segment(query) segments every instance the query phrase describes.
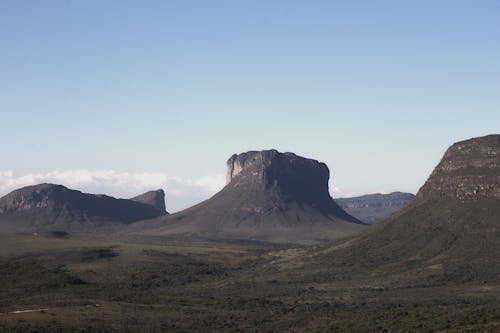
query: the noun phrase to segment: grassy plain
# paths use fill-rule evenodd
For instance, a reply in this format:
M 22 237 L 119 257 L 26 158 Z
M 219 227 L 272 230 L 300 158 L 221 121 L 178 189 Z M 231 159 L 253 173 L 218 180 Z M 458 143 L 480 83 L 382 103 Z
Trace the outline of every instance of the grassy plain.
M 317 267 L 317 259 L 324 255 L 326 247 L 311 248 L 278 246 L 267 243 L 217 242 L 192 238 L 172 239 L 162 237 L 74 236 L 63 238 L 29 234 L 0 234 L 0 332 L 210 332 L 284 332 L 321 331 L 352 332 L 406 332 L 410 331 L 433 332 L 495 332 L 500 330 L 500 290 L 498 284 L 492 283 L 428 281 L 424 284 L 386 283 L 394 278 L 388 270 L 386 282 L 379 272 L 372 276 L 360 274 L 345 277 L 324 274 L 328 267 Z M 336 246 L 347 247 L 344 242 Z

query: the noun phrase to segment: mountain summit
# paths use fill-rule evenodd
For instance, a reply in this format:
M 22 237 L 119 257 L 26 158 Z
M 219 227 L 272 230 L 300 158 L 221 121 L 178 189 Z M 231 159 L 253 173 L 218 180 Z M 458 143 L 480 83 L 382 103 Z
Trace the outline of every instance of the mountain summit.
M 262 241 L 311 243 L 338 238 L 362 229 L 364 224 L 341 209 L 330 196 L 328 191 L 329 169 L 324 163 L 298 156 L 292 153 L 281 153 L 275 150 L 251 151 L 231 156 L 227 162 L 227 185 L 211 198 L 193 207 L 167 217 L 145 223 L 144 228 L 151 228 L 144 233 L 177 234 L 194 235 L 211 238 L 258 240 Z
M 482 197 L 491 197 L 500 198 L 500 135 L 488 135 L 490 136 L 481 137 L 455 143 L 447 150 L 439 164 L 436 167 L 427 181 L 417 195 L 420 198 L 427 198 L 450 197 L 456 198 L 462 201 L 472 201 L 477 200 Z
M 338 243 L 317 251 L 316 255 L 309 253 L 302 259 L 293 258 L 316 267 L 301 267 L 302 270 L 334 276 L 339 280 L 341 275 L 348 280 L 357 276 L 367 276 L 386 284 L 398 284 L 436 286 L 449 283 L 477 283 L 482 286 L 493 284 L 497 289 L 500 273 L 500 194 L 500 135 L 492 135 L 454 143 L 447 151 L 413 201 L 405 208 L 367 230 Z M 348 269 L 343 266 L 345 262 L 353 263 Z
M 233 155 L 227 162 L 227 173 L 226 180 L 228 189 L 249 192 L 267 192 L 280 197 L 284 202 L 294 202 L 313 206 L 327 214 L 339 214 L 348 220 L 357 221 L 345 214 L 333 202 L 328 190 L 329 170 L 326 164 L 314 160 L 301 157 L 291 153 L 281 153 L 275 150 L 267 150 L 265 151 L 251 151 L 237 155 Z
M 153 205 L 126 199 L 117 199 L 109 196 L 84 193 L 61 185 L 44 183 L 15 190 L 0 199 L 0 229 L 4 230 L 25 231 L 36 231 L 51 230 L 81 232 L 95 232 L 97 227 L 109 226 L 113 224 L 127 224 L 141 220 L 153 218 L 166 214 L 164 210 L 158 209 Z
M 154 207 L 158 210 L 162 212 L 166 212 L 165 199 L 165 192 L 161 189 L 157 189 L 159 190 L 150 191 L 134 197 L 130 199 L 130 200 L 150 205 Z

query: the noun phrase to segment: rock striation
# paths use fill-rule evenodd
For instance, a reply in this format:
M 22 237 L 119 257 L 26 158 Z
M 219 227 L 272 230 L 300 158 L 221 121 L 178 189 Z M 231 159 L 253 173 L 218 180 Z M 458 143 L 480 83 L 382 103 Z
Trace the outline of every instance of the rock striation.
M 334 200 L 347 212 L 364 222 L 371 224 L 379 222 L 391 215 L 393 213 L 398 211 L 413 201 L 416 196 L 410 193 L 394 192 L 393 193 L 385 194 L 378 193 L 348 198 L 338 198 Z
M 165 199 L 165 192 L 161 189 L 157 189 L 159 190 L 150 191 L 134 197 L 130 199 L 130 200 L 150 205 L 154 207 L 158 210 L 162 212 L 166 212 Z
M 483 137 L 475 138 L 455 143 L 447 150 L 439 164 L 436 167 L 427 181 L 417 194 L 418 197 L 426 198 L 439 197 L 452 197 L 457 198 L 462 201 L 474 201 L 482 197 L 493 197 L 500 198 L 500 135 L 490 135 Z
M 338 238 L 362 229 L 366 225 L 348 214 L 337 205 L 328 192 L 329 169 L 325 164 L 312 159 L 301 157 L 292 153 L 281 153 L 275 150 L 264 150 L 232 155 L 227 162 L 227 184 L 221 191 L 208 200 L 186 210 L 144 225 L 149 231 L 140 230 L 145 233 L 195 235 L 210 238 L 239 239 L 278 242 L 312 243 Z
M 320 248 L 315 253 L 309 250 L 303 258 L 292 258 L 305 271 L 315 271 L 314 276 L 328 276 L 335 277 L 335 282 L 342 275 L 349 279 L 369 276 L 372 281 L 379 281 L 393 287 L 401 283 L 414 286 L 442 286 L 448 284 L 455 286 L 460 283 L 467 283 L 467 290 L 469 285 L 497 285 L 500 274 L 499 256 L 500 250 L 500 199 L 498 188 L 500 177 L 499 159 L 500 145 L 500 135 L 491 135 L 455 143 L 447 151 L 413 201 L 403 209 L 365 231 L 327 248 Z M 346 262 L 351 264 L 346 268 Z
M 227 162 L 227 186 L 244 190 L 277 190 L 284 200 L 294 200 L 298 202 L 307 203 L 324 207 L 332 206 L 332 199 L 329 194 L 328 188 L 329 170 L 325 164 L 312 159 L 303 158 L 292 153 L 281 153 L 276 150 L 268 150 L 264 151 L 251 151 L 237 155 L 233 155 Z
M 89 194 L 67 188 L 61 185 L 44 183 L 15 190 L 0 199 L 0 229 L 4 230 L 27 231 L 37 231 L 52 230 L 78 232 L 93 232 L 96 228 L 116 224 L 127 224 L 146 219 L 154 218 L 166 214 L 151 205 L 127 199 L 117 199 L 109 196 Z

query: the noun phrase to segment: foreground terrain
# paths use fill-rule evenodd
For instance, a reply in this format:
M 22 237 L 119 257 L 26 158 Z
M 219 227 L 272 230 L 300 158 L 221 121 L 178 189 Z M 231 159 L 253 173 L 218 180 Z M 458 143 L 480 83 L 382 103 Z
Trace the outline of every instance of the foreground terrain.
M 427 278 L 416 284 L 410 263 L 406 271 L 399 266 L 391 272 L 390 265 L 368 275 L 364 269 L 347 258 L 342 262 L 324 262 L 325 251 L 338 251 L 330 246 L 307 248 L 288 247 L 261 243 L 216 243 L 198 239 L 138 238 L 84 238 L 53 235 L 4 235 L 0 235 L 0 331 L 11 332 L 33 331 L 44 332 L 64 331 L 77 332 L 238 331 L 426 331 L 462 332 L 467 331 L 498 331 L 500 327 L 500 286 L 496 278 L 479 282 L 475 279 L 461 280 L 435 278 Z M 349 246 L 338 242 L 341 251 Z
M 201 204 L 171 216 L 140 222 L 120 231 L 82 234 L 44 231 L 21 234 L 0 234 L 0 331 L 68 332 L 206 332 L 236 332 L 241 331 L 288 332 L 500 332 L 500 134 L 456 142 L 450 147 L 411 203 L 381 222 L 368 228 L 343 211 L 328 194 L 328 168 L 317 161 L 302 159 L 293 154 L 280 155 L 276 151 L 254 152 L 229 159 L 230 181 L 223 191 Z M 334 232 L 333 242 L 317 237 L 329 231 Z M 317 179 L 317 186 L 305 186 L 304 179 Z M 359 228 L 343 232 L 346 226 Z M 276 243 L 264 242 L 273 239 Z

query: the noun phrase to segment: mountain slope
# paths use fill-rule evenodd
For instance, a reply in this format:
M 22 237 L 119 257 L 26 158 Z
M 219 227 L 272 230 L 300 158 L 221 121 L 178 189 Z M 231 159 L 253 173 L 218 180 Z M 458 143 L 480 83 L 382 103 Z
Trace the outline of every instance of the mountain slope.
M 410 193 L 394 192 L 387 194 L 381 194 L 379 193 L 347 198 L 339 198 L 335 199 L 336 203 L 348 213 L 364 222 L 371 224 L 381 221 L 389 216 L 393 213 L 401 209 L 410 203 L 416 196 Z
M 158 210 L 166 213 L 165 200 L 165 192 L 161 189 L 157 189 L 159 190 L 150 191 L 134 197 L 130 199 L 130 200 L 150 205 L 154 207 Z
M 181 212 L 152 221 L 145 222 L 138 227 L 143 233 L 160 234 L 194 235 L 208 238 L 239 239 L 279 242 L 298 242 L 302 243 L 319 242 L 345 236 L 362 229 L 366 226 L 342 210 L 329 195 L 328 190 L 329 169 L 325 164 L 290 153 L 280 153 L 275 150 L 254 151 L 232 156 L 228 161 L 227 184 L 221 191 L 208 200 Z
M 150 205 L 126 199 L 117 199 L 108 196 L 83 193 L 79 191 L 69 189 L 61 185 L 49 184 L 41 184 L 18 189 L 0 198 L 0 230 L 15 231 L 39 231 L 48 230 L 92 232 L 95 228 L 114 224 L 128 224 L 140 220 L 157 217 L 166 214 Z
M 423 187 L 419 191 L 415 200 L 401 211 L 375 226 L 340 243 L 319 248 L 305 250 L 299 255 L 283 261 L 295 267 L 300 267 L 300 272 L 307 272 L 308 277 L 325 281 L 369 278 L 373 284 L 434 285 L 450 283 L 481 283 L 497 285 L 500 280 L 500 134 L 459 142 L 450 147 Z

